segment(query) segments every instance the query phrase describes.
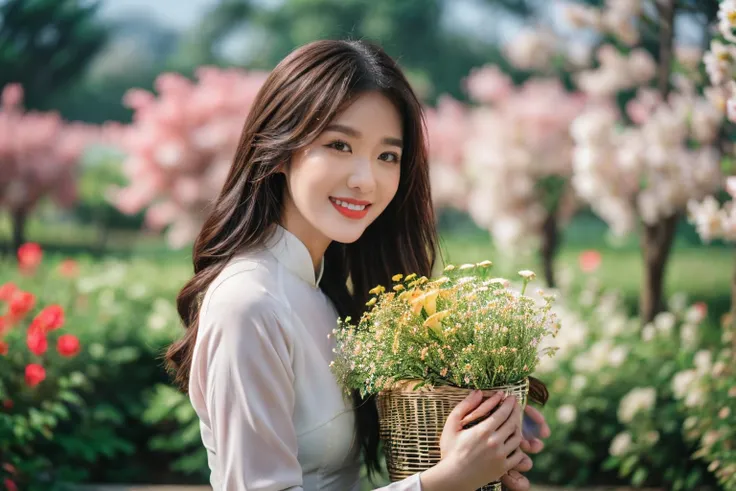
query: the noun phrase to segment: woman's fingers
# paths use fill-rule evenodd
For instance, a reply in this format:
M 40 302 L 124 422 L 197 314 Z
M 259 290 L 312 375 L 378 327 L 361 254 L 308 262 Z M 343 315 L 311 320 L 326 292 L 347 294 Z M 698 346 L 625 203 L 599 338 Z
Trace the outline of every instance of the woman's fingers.
M 465 426 L 466 425 L 484 416 L 485 416 L 501 402 L 504 394 L 501 392 L 496 392 L 475 409 L 464 417 L 461 421 L 461 425 Z
M 513 469 L 524 459 L 525 455 L 518 447 L 510 456 L 506 459 L 505 466 L 507 472 Z
M 486 432 L 491 433 L 495 432 L 509 417 L 513 410 L 518 404 L 515 397 L 507 397 L 505 401 L 486 419 L 477 425 L 477 427 Z
M 458 432 L 462 427 L 461 421 L 462 421 L 464 417 L 478 407 L 482 400 L 482 391 L 472 391 L 466 398 L 455 406 L 448 416 L 446 424 L 450 424 Z
M 510 438 L 518 433 L 519 437 L 522 437 L 519 422 L 521 415 L 521 410 L 520 405 L 516 404 L 508 418 L 491 436 L 490 441 L 500 447 L 506 443 Z M 510 449 L 506 454 L 510 453 Z
M 500 453 L 503 455 L 509 455 L 513 453 L 516 449 L 520 449 L 520 445 L 523 438 L 520 431 L 518 427 L 512 431 L 508 438 L 502 440 L 498 445 L 500 448 Z M 501 436 L 498 431 L 493 437 L 494 439 Z
M 531 488 L 530 483 L 527 478 L 520 473 L 515 470 L 511 470 L 502 477 L 501 481 L 505 489 L 507 489 L 510 491 L 529 491 Z

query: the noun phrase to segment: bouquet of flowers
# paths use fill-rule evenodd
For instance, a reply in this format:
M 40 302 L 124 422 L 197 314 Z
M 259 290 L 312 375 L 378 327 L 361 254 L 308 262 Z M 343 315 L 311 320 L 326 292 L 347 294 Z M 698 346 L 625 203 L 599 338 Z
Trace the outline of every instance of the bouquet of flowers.
M 484 261 L 476 264 L 448 265 L 442 277 L 431 279 L 414 274 L 394 276 L 389 291 L 382 284 L 372 289 L 367 310 L 356 325 L 348 318 L 338 320 L 338 328 L 332 332 L 336 337 L 335 359 L 330 366 L 346 391 L 359 390 L 362 395 L 377 394 L 381 431 L 391 480 L 397 480 L 435 465 L 440 459 L 439 440 L 444 423 L 451 410 L 472 390 L 503 391 L 517 397 L 523 406 L 529 397 L 543 403 L 546 399 L 546 388 L 531 376 L 541 356 L 552 356 L 556 349 L 545 342 L 546 348 L 540 349 L 542 338 L 556 336 L 560 326 L 555 314 L 551 309 L 554 297 L 538 289 L 535 296 L 526 295 L 527 285 L 536 277 L 530 270 L 520 271 L 521 287 L 516 289 L 508 279 L 490 277 L 491 261 Z M 500 489 L 500 483 L 493 483 L 484 489 Z

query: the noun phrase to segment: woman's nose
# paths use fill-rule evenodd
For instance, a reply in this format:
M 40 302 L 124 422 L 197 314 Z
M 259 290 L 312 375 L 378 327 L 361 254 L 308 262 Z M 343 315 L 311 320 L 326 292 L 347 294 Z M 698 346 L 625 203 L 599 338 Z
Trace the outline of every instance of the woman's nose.
M 373 167 L 369 159 L 363 158 L 356 158 L 350 174 L 348 178 L 348 188 L 357 189 L 363 193 L 367 193 L 372 192 L 375 188 L 376 184 Z

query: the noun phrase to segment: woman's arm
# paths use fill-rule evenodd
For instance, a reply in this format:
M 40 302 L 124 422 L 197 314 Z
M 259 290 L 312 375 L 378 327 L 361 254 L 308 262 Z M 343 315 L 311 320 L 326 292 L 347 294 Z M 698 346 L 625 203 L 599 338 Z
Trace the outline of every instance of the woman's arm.
M 214 295 L 201 320 L 197 355 L 194 360 L 192 376 L 199 377 L 203 384 L 207 411 L 213 436 L 217 484 L 221 491 L 263 491 L 302 490 L 302 470 L 297 458 L 297 438 L 292 419 L 295 404 L 294 379 L 290 359 L 290 337 L 279 322 L 268 301 L 245 299 L 246 293 L 241 291 L 237 294 Z

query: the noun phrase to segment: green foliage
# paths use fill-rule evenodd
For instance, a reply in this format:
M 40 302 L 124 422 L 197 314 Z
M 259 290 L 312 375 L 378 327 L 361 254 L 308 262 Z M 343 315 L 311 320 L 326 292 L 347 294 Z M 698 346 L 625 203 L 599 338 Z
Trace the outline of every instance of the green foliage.
M 630 318 L 624 309 L 618 294 L 601 288 L 599 282 L 591 281 L 579 287 L 564 291 L 564 311 L 560 312 L 562 328 L 556 342 L 561 347 L 556 356 L 537 374 L 550 388 L 551 398 L 544 412 L 553 432 L 544 452 L 535 458 L 534 478 L 548 480 L 553 483 L 571 485 L 618 483 L 681 490 L 713 485 L 715 480 L 705 464 L 686 458 L 694 453 L 695 446 L 687 440 L 682 430 L 686 415 L 679 407 L 676 376 L 691 364 L 695 352 L 704 341 L 702 315 L 699 307 L 686 308 L 680 296 L 671 301 L 673 312 L 662 313 L 642 331 L 637 318 Z
M 0 87 L 12 82 L 21 83 L 25 90 L 26 106 L 30 108 L 47 108 L 46 103 L 52 94 L 65 88 L 79 76 L 106 41 L 107 33 L 96 17 L 99 2 L 84 2 L 80 0 L 8 0 L 0 4 L 0 83 Z

